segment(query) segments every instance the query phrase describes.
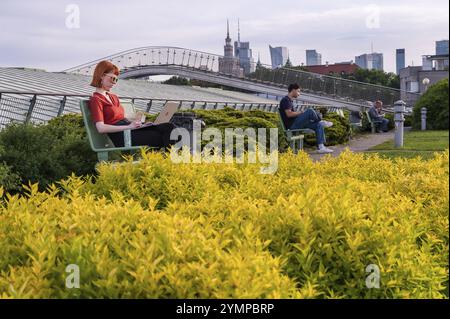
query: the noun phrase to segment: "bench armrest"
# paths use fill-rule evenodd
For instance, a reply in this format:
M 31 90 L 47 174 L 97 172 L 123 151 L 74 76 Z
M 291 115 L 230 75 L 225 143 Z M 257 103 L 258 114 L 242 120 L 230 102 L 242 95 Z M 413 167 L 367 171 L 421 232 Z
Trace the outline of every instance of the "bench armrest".
M 131 130 L 129 129 L 124 131 L 123 130 L 124 142 L 124 147 L 128 148 L 132 146 L 131 143 Z
M 285 132 L 300 133 L 315 133 L 314 130 L 306 128 L 307 129 L 300 129 L 288 130 Z

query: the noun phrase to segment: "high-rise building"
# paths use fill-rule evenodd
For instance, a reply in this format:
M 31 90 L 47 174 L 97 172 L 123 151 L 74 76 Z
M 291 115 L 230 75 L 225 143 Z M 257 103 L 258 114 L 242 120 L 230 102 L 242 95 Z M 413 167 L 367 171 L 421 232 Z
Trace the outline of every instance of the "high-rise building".
M 401 69 L 405 68 L 405 49 L 397 49 L 396 52 L 396 74 L 399 75 Z
M 229 22 L 227 19 L 227 36 L 225 40 L 226 43 L 224 47 L 224 57 L 219 57 L 219 72 L 236 76 L 243 77 L 243 70 L 240 66 L 239 59 L 234 57 L 233 47 L 231 43 L 231 39 L 229 33 Z
M 377 70 L 383 71 L 383 54 L 381 53 L 371 53 L 369 54 L 365 54 L 358 56 L 355 57 L 355 64 L 356 64 L 361 68 L 372 70 L 372 69 Z
M 322 64 L 322 55 L 315 50 L 306 50 L 306 64 L 307 66 L 320 65 Z
M 269 45 L 271 58 L 272 66 L 273 69 L 285 66 L 288 60 L 288 49 L 285 47 L 273 47 Z
M 359 66 L 361 68 L 367 69 L 367 56 L 365 53 L 364 55 L 356 56 L 355 59 L 355 64 Z
M 436 41 L 436 55 L 448 55 L 449 53 L 449 40 L 443 40 L 439 41 Z
M 241 42 L 240 37 L 240 30 L 239 19 L 238 21 L 238 41 L 235 41 L 234 46 L 234 53 L 235 57 L 239 60 L 240 64 L 241 69 L 242 68 L 245 75 L 255 72 L 256 67 L 252 55 L 252 51 L 250 48 L 250 43 L 248 42 Z

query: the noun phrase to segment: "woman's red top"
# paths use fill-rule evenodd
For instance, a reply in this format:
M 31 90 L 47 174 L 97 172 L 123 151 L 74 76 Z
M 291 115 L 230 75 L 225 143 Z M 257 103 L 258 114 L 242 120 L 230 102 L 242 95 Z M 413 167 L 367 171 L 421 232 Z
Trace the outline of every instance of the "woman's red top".
M 114 94 L 107 92 L 106 94 L 110 97 L 111 103 L 101 94 L 96 91 L 90 99 L 89 104 L 92 119 L 94 123 L 101 122 L 111 125 L 125 118 L 125 113 L 124 109 L 120 104 L 119 98 Z

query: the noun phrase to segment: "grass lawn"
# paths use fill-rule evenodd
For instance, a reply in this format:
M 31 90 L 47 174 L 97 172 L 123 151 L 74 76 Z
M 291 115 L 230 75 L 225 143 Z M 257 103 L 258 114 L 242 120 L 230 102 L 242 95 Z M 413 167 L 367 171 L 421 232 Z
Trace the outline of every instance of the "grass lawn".
M 400 157 L 413 158 L 419 156 L 425 159 L 433 158 L 433 153 L 436 152 L 443 151 L 449 147 L 449 131 L 413 131 L 409 132 L 406 132 L 404 136 L 404 147 L 400 149 L 394 148 L 394 141 L 389 141 L 369 149 L 370 152 L 376 152 L 385 157 L 393 158 L 394 157 Z

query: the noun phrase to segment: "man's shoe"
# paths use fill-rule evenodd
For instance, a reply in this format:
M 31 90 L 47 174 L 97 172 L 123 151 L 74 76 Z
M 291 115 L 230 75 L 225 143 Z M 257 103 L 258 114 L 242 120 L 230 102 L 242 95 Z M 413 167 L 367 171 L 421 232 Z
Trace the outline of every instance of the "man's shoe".
M 335 152 L 333 150 L 326 147 L 322 147 L 324 148 L 319 148 L 318 151 L 318 153 L 323 154 L 327 153 L 331 153 Z
M 323 120 L 319 122 L 321 123 L 325 126 L 323 127 L 331 127 L 333 126 L 333 122 Z

